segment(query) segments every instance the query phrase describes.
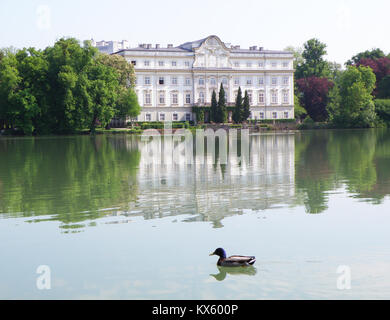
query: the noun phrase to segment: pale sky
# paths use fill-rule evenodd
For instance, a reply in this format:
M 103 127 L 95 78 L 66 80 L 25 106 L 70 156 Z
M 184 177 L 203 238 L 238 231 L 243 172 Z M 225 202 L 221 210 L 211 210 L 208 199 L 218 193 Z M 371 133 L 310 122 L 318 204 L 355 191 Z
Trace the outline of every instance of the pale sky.
M 222 41 L 246 48 L 253 45 L 261 46 L 266 49 L 277 50 L 290 46 L 300 46 L 309 39 L 315 37 L 328 45 L 328 60 L 344 63 L 356 53 L 377 47 L 388 53 L 390 52 L 389 22 L 390 0 L 329 0 L 325 1 L 301 0 L 290 1 L 286 0 L 198 0 L 194 1 L 180 0 L 139 0 L 135 1 L 115 0 L 69 0 L 65 1 L 55 0 L 0 0 L 0 48 L 12 46 L 19 48 L 34 46 L 42 49 L 54 43 L 57 38 L 72 36 L 80 40 L 92 39 L 99 40 L 128 40 L 133 47 L 141 43 L 159 43 L 163 46 L 171 42 L 175 46 L 185 42 L 197 40 L 213 34 L 219 36 Z

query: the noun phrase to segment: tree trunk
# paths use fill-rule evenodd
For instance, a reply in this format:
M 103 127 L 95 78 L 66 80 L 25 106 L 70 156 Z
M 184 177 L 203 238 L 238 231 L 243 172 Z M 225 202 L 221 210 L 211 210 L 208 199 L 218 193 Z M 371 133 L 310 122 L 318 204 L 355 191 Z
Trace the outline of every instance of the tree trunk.
M 98 116 L 94 115 L 90 128 L 90 132 L 91 134 L 95 134 L 96 130 L 96 125 L 97 117 Z

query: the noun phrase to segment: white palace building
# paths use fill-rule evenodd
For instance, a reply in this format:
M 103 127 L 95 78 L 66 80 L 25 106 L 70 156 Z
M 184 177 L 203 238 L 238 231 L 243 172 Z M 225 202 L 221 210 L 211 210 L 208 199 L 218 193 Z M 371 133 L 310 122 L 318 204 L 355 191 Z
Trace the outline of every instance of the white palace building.
M 141 44 L 136 48 L 126 48 L 112 53 L 120 55 L 134 65 L 137 77 L 136 90 L 142 110 L 137 121 L 196 121 L 193 108 L 199 107 L 210 106 L 213 89 L 218 94 L 221 82 L 226 92 L 226 99 L 228 106 L 234 106 L 239 86 L 243 92 L 248 91 L 251 105 L 251 119 L 294 119 L 293 55 L 289 52 L 264 50 L 255 46 L 245 49 L 222 42 L 217 36 L 212 35 L 204 39 L 192 42 L 188 42 L 176 47 L 169 45 L 163 48 L 159 45 Z M 207 112 L 204 121 L 209 121 Z M 231 111 L 228 118 L 231 120 Z

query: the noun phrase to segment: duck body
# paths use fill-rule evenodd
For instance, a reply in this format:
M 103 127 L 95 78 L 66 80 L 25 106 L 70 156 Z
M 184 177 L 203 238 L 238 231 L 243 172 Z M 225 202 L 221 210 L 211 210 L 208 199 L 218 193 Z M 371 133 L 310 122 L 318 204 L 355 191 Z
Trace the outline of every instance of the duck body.
M 223 267 L 240 267 L 251 266 L 255 264 L 256 260 L 257 259 L 253 256 L 234 256 L 226 257 L 226 253 L 224 249 L 220 248 L 213 253 L 209 256 L 215 255 L 219 256 L 219 261 L 218 259 L 217 265 Z

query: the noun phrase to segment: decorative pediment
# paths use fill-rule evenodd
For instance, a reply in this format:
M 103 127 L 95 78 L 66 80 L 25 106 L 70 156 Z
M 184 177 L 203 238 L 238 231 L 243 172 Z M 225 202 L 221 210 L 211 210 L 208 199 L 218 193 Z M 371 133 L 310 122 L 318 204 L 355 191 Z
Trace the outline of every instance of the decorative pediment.
M 214 36 L 211 36 L 205 40 L 199 48 L 195 49 L 195 57 L 194 68 L 231 68 L 230 57 L 230 51 L 218 37 Z

